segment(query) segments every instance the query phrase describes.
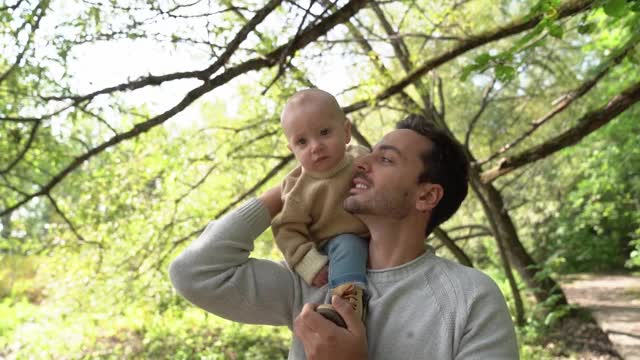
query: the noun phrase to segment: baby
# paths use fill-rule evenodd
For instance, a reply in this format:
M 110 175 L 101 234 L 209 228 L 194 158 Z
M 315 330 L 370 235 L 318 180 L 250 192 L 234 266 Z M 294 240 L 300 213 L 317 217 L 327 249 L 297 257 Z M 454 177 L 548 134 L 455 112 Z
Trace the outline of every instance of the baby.
M 366 272 L 369 233 L 365 225 L 357 218 L 343 209 L 343 203 L 352 185 L 353 159 L 368 152 L 363 146 L 347 146 L 351 137 L 351 125 L 334 97 L 327 92 L 317 89 L 308 89 L 296 93 L 287 101 L 281 116 L 281 123 L 290 148 L 300 165 L 285 177 L 282 186 L 283 209 L 272 221 L 272 229 L 276 242 L 290 267 L 299 274 L 306 283 L 319 288 L 326 280 L 325 266 L 328 262 L 328 280 L 332 295 L 337 295 L 349 302 L 364 323 L 366 316 L 367 299 L 366 290 L 367 283 Z M 318 307 L 318 312 L 339 326 L 346 327 L 345 322 L 329 303 Z

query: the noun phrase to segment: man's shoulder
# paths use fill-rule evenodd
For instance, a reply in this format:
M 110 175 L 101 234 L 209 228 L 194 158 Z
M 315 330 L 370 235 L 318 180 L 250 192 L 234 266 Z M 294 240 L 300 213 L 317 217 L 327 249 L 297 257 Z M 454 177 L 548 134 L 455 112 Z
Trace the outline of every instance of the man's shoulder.
M 434 275 L 432 281 L 441 286 L 448 296 L 467 302 L 473 301 L 475 298 L 484 296 L 490 293 L 501 293 L 494 280 L 489 276 L 480 270 L 460 264 L 456 262 L 443 258 L 434 255 L 435 263 L 433 270 Z

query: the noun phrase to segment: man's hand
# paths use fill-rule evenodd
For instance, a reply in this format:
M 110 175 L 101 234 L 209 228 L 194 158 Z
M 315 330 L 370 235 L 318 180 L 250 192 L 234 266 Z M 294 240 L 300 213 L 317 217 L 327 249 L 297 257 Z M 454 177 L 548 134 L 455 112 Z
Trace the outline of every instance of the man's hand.
M 294 321 L 294 334 L 299 337 L 303 344 L 308 360 L 315 360 L 329 359 L 334 360 L 366 360 L 368 355 L 367 348 L 366 330 L 363 323 L 356 315 L 351 306 L 339 297 L 333 296 L 332 304 L 345 321 L 347 325 L 347 329 L 340 328 L 316 312 L 314 304 L 305 304 L 301 312 Z
M 325 265 L 315 276 L 312 281 L 311 285 L 315 287 L 319 288 L 327 284 L 328 282 L 328 265 Z

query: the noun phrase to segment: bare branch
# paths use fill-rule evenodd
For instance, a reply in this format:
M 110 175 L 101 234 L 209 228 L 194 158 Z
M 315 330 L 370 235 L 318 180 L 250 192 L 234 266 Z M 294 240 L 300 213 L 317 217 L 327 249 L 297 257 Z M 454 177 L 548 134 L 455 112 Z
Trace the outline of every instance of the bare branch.
M 225 51 L 213 64 L 203 71 L 207 77 L 219 70 L 229 59 L 239 46 L 246 38 L 251 31 L 252 31 L 279 5 L 282 0 L 271 0 L 268 4 L 255 14 L 253 18 L 242 27 L 238 33 L 230 43 Z
M 362 100 L 350 105 L 346 109 L 347 112 L 354 112 L 370 105 L 372 101 L 377 102 L 388 98 L 398 93 L 403 89 L 428 72 L 466 52 L 491 42 L 505 38 L 533 28 L 542 20 L 541 16 L 529 19 L 524 17 L 496 30 L 489 31 L 468 39 L 447 52 L 428 61 L 414 70 L 402 79 L 384 90 L 370 99 Z M 579 1 L 573 1 L 561 7 L 558 12 L 558 17 L 561 18 L 571 16 L 588 9 L 594 2 L 594 0 L 583 0 Z
M 37 7 L 34 9 L 35 19 L 35 23 L 31 27 L 31 31 L 28 37 L 27 41 L 22 50 L 18 55 L 13 63 L 6 72 L 0 75 L 0 83 L 2 83 L 18 66 L 24 56 L 29 49 L 39 25 L 41 20 L 44 16 L 48 5 L 48 1 L 44 1 L 39 3 Z M 15 6 L 17 7 L 20 3 L 19 1 Z
M 433 232 L 434 234 L 451 253 L 455 256 L 459 263 L 469 267 L 473 267 L 473 264 L 471 260 L 464 252 L 461 248 L 457 246 L 454 242 L 448 235 L 448 234 L 439 227 L 436 227 Z
M 36 122 L 33 126 L 30 133 L 29 137 L 24 147 L 12 162 L 5 168 L 0 170 L 0 175 L 8 173 L 15 166 L 22 160 L 25 155 L 32 145 L 38 130 L 42 122 Z
M 50 194 L 46 194 L 46 196 L 56 211 L 62 218 L 69 227 L 75 236 L 83 243 L 95 245 L 99 247 L 99 248 L 103 248 L 103 245 L 99 242 L 92 241 L 88 241 L 81 235 L 79 233 L 76 228 L 73 224 L 59 207 L 53 198 Z
M 389 82 L 393 82 L 393 78 L 390 71 L 389 71 L 381 60 L 379 55 L 373 48 L 358 28 L 349 21 L 346 24 L 350 32 L 356 40 L 358 45 L 363 49 L 364 53 L 368 56 L 379 73 Z M 402 102 L 409 108 L 419 109 L 420 107 L 406 92 L 402 91 L 400 94 Z M 355 138 L 362 144 L 370 148 L 371 148 L 371 144 L 363 138 L 359 138 L 361 134 L 357 131 Z M 324 1 L 325 5 L 329 1 Z M 348 111 L 345 107 L 345 113 Z
M 437 110 L 441 119 L 445 119 L 446 113 L 446 106 L 444 94 L 443 89 L 443 85 L 441 77 L 439 76 L 434 72 L 434 76 L 436 77 L 437 90 L 438 94 L 438 98 L 440 102 L 440 106 L 439 110 Z
M 640 100 L 640 82 L 637 82 L 626 89 L 611 99 L 607 104 L 600 108 L 592 111 L 586 114 L 579 120 L 577 125 L 567 130 L 561 134 L 535 147 L 531 148 L 511 157 L 501 159 L 498 165 L 492 169 L 486 171 L 481 174 L 481 180 L 485 183 L 489 183 L 497 178 L 506 174 L 522 166 L 542 159 L 554 153 L 559 150 L 577 143 L 585 137 L 609 122 Z
M 264 96 L 267 92 L 280 77 L 283 74 L 286 67 L 290 62 L 288 58 L 290 51 L 289 49 L 286 49 L 281 55 L 278 61 L 278 70 L 275 76 L 269 84 L 265 88 L 262 92 Z M 299 35 L 305 23 L 307 17 L 310 13 L 310 11 L 314 4 L 316 0 L 311 0 L 308 7 L 305 12 L 302 18 L 293 38 L 294 40 L 289 43 L 289 46 L 292 46 L 296 39 Z
M 24 0 L 19 0 L 13 5 L 9 5 L 0 7 L 0 11 L 9 10 L 16 10 L 20 5 L 23 1 Z
M 3 174 L 0 174 L 0 176 L 4 181 L 4 183 L 0 183 L 0 186 L 6 187 L 7 188 L 14 192 L 23 196 L 28 196 L 29 194 L 23 191 L 12 185 L 8 178 Z M 10 214 L 10 212 L 9 211 L 8 213 L 4 215 Z
M 247 198 L 253 194 L 259 188 L 274 177 L 277 173 L 288 165 L 295 157 L 291 154 L 290 154 L 279 162 L 275 167 L 270 170 L 267 174 L 249 189 L 245 193 L 241 194 L 238 198 L 229 204 L 224 208 L 216 213 L 213 219 L 217 219 L 239 203 Z M 173 246 L 169 253 L 179 244 L 187 240 L 200 233 L 205 229 L 202 227 L 173 242 Z
M 118 135 L 118 133 L 103 117 L 88 110 L 86 106 L 78 105 L 78 109 L 84 113 L 93 117 L 106 126 L 114 135 Z
M 464 145 L 467 148 L 469 148 L 469 143 L 471 134 L 477 122 L 486 109 L 490 102 L 489 97 L 491 93 L 494 88 L 496 82 L 496 78 L 494 76 L 484 89 L 480 107 L 479 109 L 469 123 L 465 136 Z
M 474 230 L 478 230 L 482 232 L 491 233 L 491 231 L 487 226 L 478 224 L 469 224 L 471 225 L 466 225 L 453 227 L 446 230 L 449 233 L 457 231 L 467 230 L 469 231 Z
M 531 127 L 512 142 L 503 146 L 495 153 L 484 160 L 477 162 L 478 167 L 496 158 L 502 154 L 513 148 L 522 141 L 531 135 L 534 131 L 564 110 L 576 100 L 580 98 L 590 91 L 609 71 L 612 67 L 613 63 L 618 64 L 625 58 L 629 51 L 635 47 L 636 41 L 631 41 L 624 45 L 621 51 L 611 59 L 605 63 L 601 70 L 591 79 L 583 83 L 577 88 L 553 102 L 554 107 L 551 111 L 531 123 Z
M 255 58 L 233 67 L 211 79 L 205 80 L 204 84 L 192 90 L 176 105 L 163 113 L 136 125 L 130 130 L 115 136 L 98 146 L 80 156 L 76 157 L 70 164 L 55 176 L 45 185 L 40 189 L 14 204 L 0 211 L 0 217 L 23 205 L 34 198 L 47 194 L 68 175 L 86 161 L 105 150 L 126 140 L 137 136 L 164 122 L 183 110 L 201 96 L 242 74 L 274 65 L 283 52 L 288 48 L 292 52 L 299 50 L 327 32 L 337 25 L 345 22 L 366 4 L 366 0 L 353 0 L 339 10 L 326 18 L 316 25 L 310 26 L 301 33 L 299 37 L 291 41 L 292 45 L 288 44 L 280 47 L 263 58 Z
M 191 78 L 195 78 L 205 80 L 222 67 L 229 59 L 252 30 L 259 24 L 280 4 L 281 0 L 272 0 L 259 10 L 253 18 L 242 27 L 227 47 L 224 53 L 220 55 L 216 61 L 204 70 L 197 71 L 181 72 L 158 76 L 151 75 L 129 82 L 106 88 L 81 96 L 70 96 L 58 97 L 54 96 L 42 97 L 45 100 L 58 100 L 56 101 L 71 100 L 78 102 L 88 100 L 100 95 L 116 92 L 135 90 L 150 85 L 159 85 L 165 82 L 170 81 Z

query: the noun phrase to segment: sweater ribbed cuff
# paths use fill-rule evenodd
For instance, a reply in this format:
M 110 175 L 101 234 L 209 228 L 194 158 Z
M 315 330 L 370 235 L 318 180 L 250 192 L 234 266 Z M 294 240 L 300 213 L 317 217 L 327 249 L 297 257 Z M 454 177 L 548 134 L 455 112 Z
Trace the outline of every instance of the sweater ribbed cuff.
M 299 262 L 294 266 L 294 270 L 300 275 L 307 284 L 311 285 L 313 279 L 316 275 L 328 261 L 328 257 L 322 254 L 315 248 L 311 248 Z
M 256 238 L 270 226 L 270 216 L 268 211 L 266 208 L 258 198 L 251 198 L 235 210 L 240 216 L 235 220 L 240 223 L 239 226 L 244 229 L 249 230 L 248 238 L 249 236 L 252 241 Z

